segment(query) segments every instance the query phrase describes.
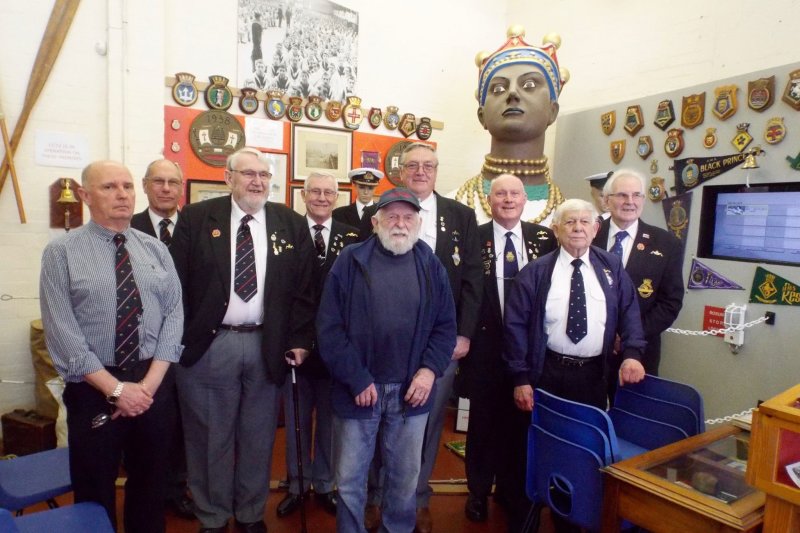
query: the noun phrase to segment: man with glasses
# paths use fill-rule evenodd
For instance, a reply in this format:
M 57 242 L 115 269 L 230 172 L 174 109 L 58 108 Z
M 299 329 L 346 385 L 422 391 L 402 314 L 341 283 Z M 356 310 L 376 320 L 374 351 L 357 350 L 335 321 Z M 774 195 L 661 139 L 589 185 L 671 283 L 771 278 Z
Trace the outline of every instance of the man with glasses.
M 184 352 L 176 372 L 183 421 L 190 486 L 202 532 L 226 532 L 230 517 L 235 518 L 239 532 L 265 533 L 264 510 L 269 487 L 271 459 L 277 419 L 279 389 L 283 384 L 291 361 L 302 364 L 312 347 L 315 304 L 313 282 L 315 254 L 305 219 L 281 204 L 267 202 L 271 172 L 269 160 L 257 149 L 246 147 L 228 156 L 224 179 L 231 189 L 231 195 L 188 205 L 183 209 L 173 239 L 171 250 L 183 289 L 185 313 Z
M 131 227 L 157 238 L 170 247 L 172 236 L 178 217 L 178 203 L 183 193 L 183 176 L 180 167 L 175 163 L 166 159 L 152 161 L 148 166 L 141 184 L 148 199 L 148 208 L 132 217 Z M 179 516 L 189 519 L 194 518 L 193 502 L 187 490 L 187 477 L 185 451 L 180 413 L 177 404 L 177 395 L 174 394 L 178 414 L 173 441 L 170 452 L 166 505 Z M 170 382 L 174 387 L 174 378 Z
M 451 361 L 443 376 L 437 379 L 437 390 L 426 428 L 425 443 L 417 493 L 417 517 L 416 528 L 419 533 L 429 533 L 432 529 L 432 520 L 429 504 L 433 492 L 429 482 L 440 446 L 440 442 L 444 421 L 444 411 L 452 393 L 454 380 L 459 360 L 467 355 L 480 313 L 483 279 L 476 218 L 473 210 L 451 199 L 443 197 L 434 191 L 438 168 L 438 157 L 434 147 L 423 143 L 412 143 L 403 150 L 400 157 L 401 176 L 402 184 L 415 195 L 419 202 L 421 219 L 420 239 L 430 246 L 447 271 L 457 313 L 458 337 Z M 368 525 L 375 525 L 376 507 L 380 499 L 380 491 L 373 487 L 370 492 L 369 503 L 371 507 L 367 511 Z M 374 213 L 374 208 L 366 208 L 364 220 Z M 361 232 L 364 239 L 364 224 L 362 220 Z
M 333 477 L 332 418 L 330 398 L 331 378 L 320 357 L 316 344 L 309 358 L 297 369 L 296 378 L 299 395 L 299 415 L 304 479 L 301 487 L 297 465 L 297 450 L 293 436 L 296 430 L 291 383 L 287 382 L 282 390 L 286 416 L 286 458 L 289 481 L 289 491 L 277 507 L 277 515 L 281 518 L 292 513 L 299 507 L 301 490 L 307 492 L 312 483 L 317 501 L 329 514 L 336 514 L 337 498 Z M 314 172 L 307 177 L 301 195 L 306 206 L 307 225 L 317 253 L 316 293 L 320 295 L 329 270 L 344 247 L 357 241 L 357 229 L 332 219 L 332 211 L 339 193 L 336 179 L 333 175 Z M 312 428 L 313 432 L 313 461 L 312 456 Z
M 638 301 L 647 345 L 641 362 L 648 374 L 658 375 L 661 349 L 661 333 L 672 325 L 682 307 L 684 291 L 682 272 L 682 252 L 680 243 L 676 237 L 666 230 L 650 225 L 640 219 L 645 201 L 645 178 L 635 170 L 624 169 L 615 171 L 604 185 L 603 194 L 611 216 L 601 224 L 593 243 L 619 256 L 638 293 Z M 620 363 L 618 355 L 615 359 L 616 368 Z M 613 400 L 613 387 L 610 393 Z

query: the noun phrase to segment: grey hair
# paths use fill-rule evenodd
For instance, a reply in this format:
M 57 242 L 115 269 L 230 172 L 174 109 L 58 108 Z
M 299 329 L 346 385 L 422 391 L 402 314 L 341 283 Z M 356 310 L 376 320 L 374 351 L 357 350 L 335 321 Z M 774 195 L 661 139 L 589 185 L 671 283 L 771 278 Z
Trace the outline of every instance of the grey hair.
M 566 213 L 573 212 L 590 212 L 593 219 L 597 218 L 598 214 L 593 204 L 585 200 L 576 198 L 566 200 L 557 207 L 553 215 L 552 224 L 560 224 Z
M 306 179 L 304 183 L 303 188 L 306 193 L 309 191 L 309 183 L 312 178 L 327 178 L 332 181 L 334 188 L 338 193 L 338 187 L 336 178 L 332 175 L 327 173 L 319 172 L 312 172 Z
M 636 170 L 628 168 L 624 168 L 613 172 L 612 176 L 605 182 L 602 192 L 604 197 L 612 193 L 614 184 L 620 177 L 633 177 L 639 180 L 640 186 L 640 192 L 645 193 L 646 182 L 643 174 Z
M 144 177 L 144 179 L 148 179 L 151 175 L 153 167 L 157 164 L 163 162 L 169 162 L 174 166 L 178 173 L 179 178 L 183 181 L 183 173 L 181 167 L 175 162 L 168 159 L 157 159 L 148 164 Z
M 253 155 L 257 157 L 259 161 L 266 165 L 268 168 L 270 173 L 274 173 L 274 168 L 272 163 L 267 154 L 253 147 L 244 147 L 229 155 L 226 161 L 226 170 L 230 171 L 234 170 L 234 166 L 240 156 L 247 154 Z
M 424 143 L 419 142 L 415 142 L 406 146 L 402 151 L 400 155 L 400 164 L 403 165 L 409 152 L 419 149 L 425 149 L 431 152 L 436 158 L 438 163 L 438 155 L 435 147 L 431 145 Z

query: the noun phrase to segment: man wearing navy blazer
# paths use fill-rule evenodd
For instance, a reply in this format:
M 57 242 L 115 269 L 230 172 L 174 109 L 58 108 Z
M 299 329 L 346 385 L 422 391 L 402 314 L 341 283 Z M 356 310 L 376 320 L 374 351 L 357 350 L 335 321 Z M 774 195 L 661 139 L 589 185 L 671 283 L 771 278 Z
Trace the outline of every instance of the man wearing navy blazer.
M 235 518 L 239 530 L 250 533 L 267 532 L 263 519 L 270 478 L 270 464 L 277 420 L 278 394 L 289 367 L 288 350 L 297 364 L 302 364 L 312 348 L 315 305 L 313 282 L 315 254 L 305 219 L 282 204 L 267 202 L 271 172 L 269 160 L 255 148 L 244 148 L 228 156 L 224 177 L 233 194 L 185 206 L 174 234 L 171 250 L 184 292 L 185 322 L 182 358 L 176 372 L 184 426 L 190 486 L 202 532 L 226 532 L 229 518 Z
M 357 194 L 356 201 L 346 206 L 339 207 L 333 210 L 332 215 L 333 219 L 345 224 L 356 228 L 360 227 L 365 208 L 374 205 L 374 192 L 379 182 L 384 176 L 382 172 L 376 169 L 368 168 L 357 168 L 348 173 L 351 183 L 355 186 Z
M 496 479 L 496 499 L 510 506 L 511 494 L 524 494 L 525 453 L 530 416 L 517 409 L 513 401 L 513 387 L 505 371 L 502 356 L 503 338 L 503 309 L 506 291 L 510 288 L 515 273 L 524 266 L 557 247 L 555 236 L 549 228 L 520 220 L 527 198 L 523 183 L 518 177 L 504 173 L 492 180 L 489 199 L 493 220 L 478 227 L 483 269 L 483 301 L 478 325 L 467 356 L 461 360 L 456 382 L 459 394 L 470 399 L 469 419 L 465 464 L 469 494 L 465 507 L 465 514 L 470 521 L 480 522 L 488 520 L 487 498 Z M 520 487 L 512 489 L 515 482 Z
M 684 288 L 682 273 L 682 252 L 679 240 L 666 230 L 650 225 L 640 219 L 645 199 L 645 178 L 635 170 L 623 169 L 614 172 L 604 186 L 604 199 L 611 215 L 610 219 L 603 221 L 593 244 L 614 253 L 620 254 L 626 270 L 637 290 L 639 307 L 647 345 L 641 362 L 648 374 L 657 375 L 661 356 L 661 333 L 673 324 L 682 307 Z M 620 244 L 614 245 L 618 239 Z

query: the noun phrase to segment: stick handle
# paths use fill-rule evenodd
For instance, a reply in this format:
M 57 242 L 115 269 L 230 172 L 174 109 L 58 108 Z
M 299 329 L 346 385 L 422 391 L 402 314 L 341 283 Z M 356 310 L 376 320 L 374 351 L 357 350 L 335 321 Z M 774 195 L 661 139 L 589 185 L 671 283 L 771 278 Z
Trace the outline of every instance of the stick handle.
M 0 128 L 5 149 L 5 160 L 7 161 L 10 172 L 20 219 L 20 223 L 26 223 L 26 216 L 15 166 L 13 158 L 13 154 L 7 129 L 5 118 L 0 110 Z

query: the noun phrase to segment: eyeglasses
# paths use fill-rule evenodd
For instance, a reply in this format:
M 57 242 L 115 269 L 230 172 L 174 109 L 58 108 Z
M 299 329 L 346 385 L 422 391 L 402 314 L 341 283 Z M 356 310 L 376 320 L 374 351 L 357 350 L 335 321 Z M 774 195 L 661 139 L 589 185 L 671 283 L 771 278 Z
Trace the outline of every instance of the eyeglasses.
M 640 192 L 628 193 L 619 192 L 617 193 L 612 193 L 608 194 L 608 197 L 615 198 L 622 201 L 636 201 L 644 199 L 644 194 Z
M 323 196 L 331 199 L 337 197 L 338 191 L 328 189 L 324 190 L 320 189 L 310 189 L 306 191 L 306 195 L 317 197 L 321 197 Z
M 234 172 L 238 173 L 247 178 L 252 180 L 257 177 L 263 180 L 269 180 L 272 176 L 271 172 L 266 171 L 242 170 L 230 169 L 230 172 Z
M 436 170 L 439 164 L 429 163 L 425 163 L 421 164 L 417 162 L 411 162 L 402 165 L 407 170 L 413 173 L 417 172 L 421 167 L 425 174 L 429 174 Z
M 153 178 L 147 178 L 147 181 L 153 185 L 159 187 L 164 188 L 168 187 L 174 189 L 179 189 L 182 185 L 182 181 L 175 179 Z

